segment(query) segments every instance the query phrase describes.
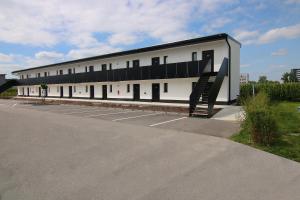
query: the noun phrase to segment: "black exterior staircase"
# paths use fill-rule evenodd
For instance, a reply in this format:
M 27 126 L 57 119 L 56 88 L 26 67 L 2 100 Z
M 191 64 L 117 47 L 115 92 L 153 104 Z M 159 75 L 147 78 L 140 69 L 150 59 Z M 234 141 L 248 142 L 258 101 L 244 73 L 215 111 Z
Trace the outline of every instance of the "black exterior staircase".
M 7 79 L 5 83 L 4 81 L 4 83 L 0 85 L 0 93 L 4 92 L 8 89 L 14 86 L 18 85 L 18 84 L 17 80 L 13 79 L 8 79 L 8 81 Z
M 189 116 L 193 116 L 206 117 L 208 118 L 212 116 L 214 111 L 213 109 L 216 102 L 216 100 L 225 77 L 228 73 L 228 58 L 224 58 L 221 66 L 219 70 L 219 72 L 215 72 L 203 73 L 202 74 L 198 80 L 198 81 L 194 87 L 192 92 L 190 96 Z

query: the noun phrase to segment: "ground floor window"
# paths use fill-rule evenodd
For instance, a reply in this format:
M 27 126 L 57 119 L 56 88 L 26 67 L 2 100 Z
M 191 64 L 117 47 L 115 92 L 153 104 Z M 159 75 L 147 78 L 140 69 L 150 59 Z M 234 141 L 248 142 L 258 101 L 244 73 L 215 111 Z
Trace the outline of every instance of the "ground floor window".
M 130 84 L 127 84 L 127 93 L 131 92 L 130 91 Z
M 112 85 L 110 85 L 110 93 L 112 93 Z
M 76 91 L 76 86 L 73 86 L 73 90 L 75 94 Z
M 164 93 L 167 93 L 168 91 L 168 83 L 164 83 Z
M 86 85 L 86 89 L 85 87 L 86 90 L 86 94 L 88 91 L 88 85 Z

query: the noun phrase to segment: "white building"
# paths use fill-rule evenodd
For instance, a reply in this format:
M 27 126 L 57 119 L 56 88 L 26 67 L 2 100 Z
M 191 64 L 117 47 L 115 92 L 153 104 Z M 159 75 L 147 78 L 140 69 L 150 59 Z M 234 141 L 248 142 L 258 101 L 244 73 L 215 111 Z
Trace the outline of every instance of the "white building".
M 249 74 L 248 73 L 244 73 L 240 75 L 240 82 L 241 84 L 245 84 L 249 82 Z
M 292 73 L 294 73 L 296 78 L 299 83 L 300 81 L 300 68 L 296 69 L 292 69 L 292 71 L 291 69 Z
M 190 102 L 194 98 L 203 100 L 204 102 L 210 92 L 210 96 L 216 95 L 216 103 L 223 103 L 227 104 L 235 101 L 239 94 L 240 74 L 240 43 L 225 33 L 210 36 L 142 48 L 75 60 L 59 63 L 14 71 L 13 74 L 19 76 L 18 95 L 23 96 L 41 96 L 41 84 L 48 84 L 47 97 L 74 98 L 80 98 L 120 100 L 155 101 L 168 102 Z M 224 67 L 223 71 L 224 78 L 220 71 L 223 62 Z M 193 89 L 196 94 L 192 95 Z M 220 81 L 213 81 L 217 78 Z

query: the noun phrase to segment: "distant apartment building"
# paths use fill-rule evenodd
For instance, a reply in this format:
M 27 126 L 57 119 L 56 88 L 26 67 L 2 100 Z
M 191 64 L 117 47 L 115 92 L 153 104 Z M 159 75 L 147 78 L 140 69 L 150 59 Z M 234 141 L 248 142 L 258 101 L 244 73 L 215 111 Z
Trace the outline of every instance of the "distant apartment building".
M 294 73 L 298 81 L 300 81 L 300 68 L 296 69 L 292 69 L 292 71 L 291 69 L 292 73 Z
M 7 75 L 5 74 L 0 74 L 0 85 L 6 82 L 5 76 Z
M 249 82 L 249 74 L 247 73 L 242 73 L 244 74 L 240 74 L 240 82 L 241 84 L 245 84 Z

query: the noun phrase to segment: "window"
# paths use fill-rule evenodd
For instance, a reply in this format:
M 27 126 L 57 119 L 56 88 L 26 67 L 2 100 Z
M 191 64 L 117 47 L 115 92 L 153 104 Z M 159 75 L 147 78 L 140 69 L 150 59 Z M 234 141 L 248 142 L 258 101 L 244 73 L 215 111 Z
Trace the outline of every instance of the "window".
M 21 79 L 24 79 L 24 75 L 21 75 Z
M 59 70 L 59 74 L 62 75 L 63 75 L 63 70 Z
M 110 85 L 110 93 L 112 93 L 112 85 Z
M 76 86 L 73 86 L 73 90 L 75 94 L 76 92 Z
M 133 68 L 139 67 L 140 65 L 140 64 L 139 60 L 133 60 L 132 62 Z
M 85 70 L 85 72 L 88 72 L 88 69 L 86 65 Z
M 44 72 L 44 77 L 47 77 L 47 72 Z
M 85 89 L 87 94 L 88 92 L 88 85 L 87 84 Z
M 27 73 L 26 78 L 29 78 L 29 75 Z
M 126 67 L 129 68 L 130 66 L 130 61 L 127 61 L 126 63 Z
M 72 68 L 68 69 L 68 74 L 72 74 L 72 69 L 70 69 Z
M 40 73 L 38 73 L 37 75 L 38 79 L 40 77 Z
M 58 69 L 56 72 L 56 75 L 60 74 L 59 73 Z
M 164 93 L 167 93 L 168 91 L 168 83 L 164 83 Z
M 168 56 L 164 56 L 164 64 L 167 64 L 167 60 Z
M 75 74 L 75 68 L 73 68 L 73 74 Z
M 112 63 L 110 63 L 109 66 L 109 70 L 112 70 Z
M 94 70 L 94 66 L 89 66 L 89 72 L 93 72 Z
M 127 93 L 131 92 L 130 91 L 130 84 L 127 84 Z
M 197 59 L 197 52 L 192 52 L 192 61 L 196 61 Z
M 59 86 L 57 86 L 57 94 L 59 91 Z

